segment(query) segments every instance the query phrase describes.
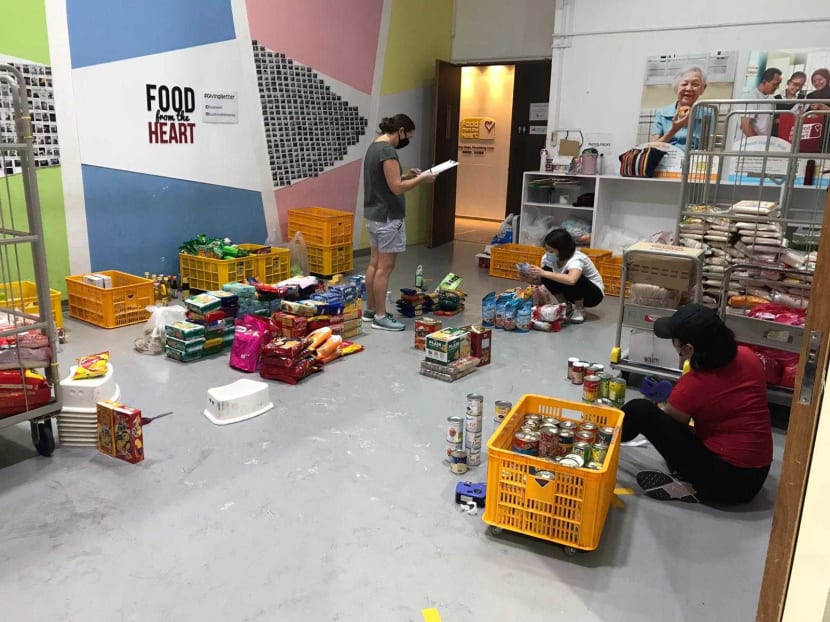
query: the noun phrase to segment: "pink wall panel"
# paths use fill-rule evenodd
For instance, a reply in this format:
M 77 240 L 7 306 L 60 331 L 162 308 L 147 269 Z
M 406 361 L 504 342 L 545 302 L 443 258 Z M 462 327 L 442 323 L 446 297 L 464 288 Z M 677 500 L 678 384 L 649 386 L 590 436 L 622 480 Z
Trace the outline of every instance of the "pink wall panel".
M 297 183 L 277 189 L 275 195 L 280 224 L 282 231 L 283 239 L 287 239 L 287 209 L 317 206 L 354 213 L 356 205 L 362 171 L 362 161 L 358 160 L 322 173 L 319 177 L 307 179 Z
M 247 0 L 247 5 L 251 36 L 265 46 L 363 92 L 371 94 L 383 5 L 383 0 Z

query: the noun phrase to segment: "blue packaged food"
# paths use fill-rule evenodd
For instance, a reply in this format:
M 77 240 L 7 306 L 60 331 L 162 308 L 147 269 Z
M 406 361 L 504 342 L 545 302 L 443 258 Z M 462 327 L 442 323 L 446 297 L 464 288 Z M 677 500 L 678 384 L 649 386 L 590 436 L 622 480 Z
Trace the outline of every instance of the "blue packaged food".
M 516 319 L 516 324 L 515 328 L 516 332 L 520 332 L 525 333 L 530 331 L 531 327 L 532 303 L 530 300 L 525 300 L 517 310 Z
M 482 325 L 489 327 L 494 326 L 496 314 L 496 296 L 495 292 L 490 292 L 483 297 L 482 302 Z

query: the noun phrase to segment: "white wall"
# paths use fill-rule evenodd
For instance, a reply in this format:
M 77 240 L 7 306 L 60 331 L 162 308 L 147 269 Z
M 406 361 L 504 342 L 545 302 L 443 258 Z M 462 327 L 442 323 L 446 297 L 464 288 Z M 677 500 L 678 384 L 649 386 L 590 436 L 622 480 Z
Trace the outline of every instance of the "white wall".
M 687 7 L 686 11 L 654 10 L 654 3 L 646 0 L 630 0 L 626 2 L 610 2 L 606 0 L 566 0 L 564 16 L 556 27 L 570 33 L 569 47 L 555 51 L 552 74 L 549 132 L 554 128 L 580 128 L 584 131 L 606 132 L 614 135 L 613 153 L 620 153 L 635 143 L 646 56 L 667 52 L 692 52 L 722 50 L 739 50 L 738 76 L 744 71 L 750 49 L 830 47 L 830 5 L 824 0 L 801 0 L 790 3 L 770 0 L 726 2 L 719 0 L 703 0 Z M 562 54 L 561 76 L 557 68 L 556 53 Z
M 512 60 L 550 57 L 554 18 L 555 0 L 512 0 L 508 2 L 501 0 L 454 0 L 455 18 L 451 60 L 455 62 L 483 60 Z

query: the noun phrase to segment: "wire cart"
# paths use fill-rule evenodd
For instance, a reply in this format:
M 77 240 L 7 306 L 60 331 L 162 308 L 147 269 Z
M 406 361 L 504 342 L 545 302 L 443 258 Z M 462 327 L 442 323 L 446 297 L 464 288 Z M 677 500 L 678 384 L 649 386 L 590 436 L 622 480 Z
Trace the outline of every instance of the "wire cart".
M 791 325 L 751 317 L 753 307 L 772 303 L 803 312 L 807 309 L 830 179 L 830 100 L 712 100 L 696 103 L 691 112 L 690 131 L 698 139 L 686 152 L 683 164 L 680 219 L 676 236 L 680 244 L 704 250 L 702 303 L 717 309 L 742 343 L 799 353 L 804 331 Z M 790 404 L 793 391 L 771 386 L 768 397 L 772 403 Z M 763 131 L 748 137 L 750 127 Z
M 625 291 L 625 286 L 628 281 L 636 284 L 655 285 L 677 293 L 672 304 L 661 306 L 637 304 L 632 285 L 632 297 L 621 296 L 615 340 L 610 359 L 612 368 L 620 370 L 625 378 L 631 374 L 643 375 L 675 380 L 683 374 L 679 359 L 675 358 L 670 362 L 662 357 L 647 354 L 639 359 L 634 359 L 631 348 L 624 350 L 623 341 L 624 328 L 631 329 L 633 335 L 637 333 L 651 335 L 654 321 L 661 317 L 671 316 L 679 305 L 683 293 L 692 290 L 695 301 L 699 302 L 701 293 L 700 281 L 703 264 L 703 250 L 682 247 L 640 242 L 629 247 L 623 254 L 621 270 L 621 292 Z
M 14 124 L 5 124 L 0 133 L 0 173 L 5 183 L 5 190 L 0 196 L 0 378 L 0 429 L 30 421 L 33 444 L 42 456 L 52 455 L 55 445 L 50 416 L 61 411 L 61 393 L 57 360 L 57 334 L 48 279 L 43 229 L 35 168 L 31 115 L 24 76 L 12 65 L 0 65 L 0 102 L 5 118 L 13 117 Z M 16 198 L 23 195 L 22 203 Z
M 483 519 L 496 534 L 505 529 L 563 545 L 566 554 L 573 555 L 579 550 L 595 550 L 598 546 L 615 490 L 623 412 L 618 409 L 530 394 L 522 396 L 487 442 L 488 460 L 486 499 Z M 561 420 L 590 421 L 601 427 L 614 427 L 613 436 L 601 465 L 597 469 L 566 466 L 547 458 L 512 451 L 514 435 L 521 428 L 526 414 L 534 413 Z

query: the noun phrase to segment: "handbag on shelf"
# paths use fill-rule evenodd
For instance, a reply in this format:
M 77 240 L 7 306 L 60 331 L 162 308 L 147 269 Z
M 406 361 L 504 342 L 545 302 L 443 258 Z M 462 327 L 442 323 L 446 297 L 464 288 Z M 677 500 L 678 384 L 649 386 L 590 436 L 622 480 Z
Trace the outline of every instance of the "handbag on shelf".
M 626 177 L 654 177 L 656 169 L 658 165 L 669 149 L 669 146 L 663 143 L 644 143 L 627 151 L 619 156 L 620 162 L 620 175 Z

